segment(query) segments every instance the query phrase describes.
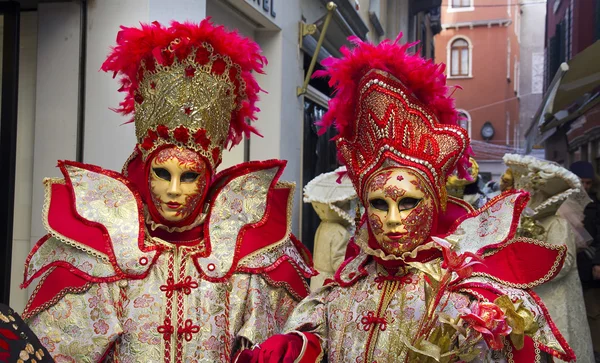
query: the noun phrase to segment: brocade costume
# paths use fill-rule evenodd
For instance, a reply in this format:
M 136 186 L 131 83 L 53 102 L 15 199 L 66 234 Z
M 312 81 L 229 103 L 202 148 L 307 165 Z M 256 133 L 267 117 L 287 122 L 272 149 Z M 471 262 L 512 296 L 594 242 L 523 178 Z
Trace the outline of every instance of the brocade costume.
M 528 214 L 522 218 L 518 234 L 523 236 L 537 239 L 553 245 L 566 245 L 567 252 L 564 264 L 555 279 L 534 289 L 545 304 L 554 322 L 576 354 L 578 363 L 594 363 L 594 357 L 591 336 L 586 314 L 581 282 L 578 275 L 576 257 L 577 245 L 573 226 L 565 214 L 568 209 L 583 211 L 589 200 L 576 175 L 556 164 L 529 156 L 506 154 L 503 159 L 505 164 L 512 172 L 514 188 L 526 190 L 530 193 L 531 199 L 528 204 Z M 572 218 L 579 223 L 584 217 L 578 213 Z
M 255 118 L 258 85 L 250 72 L 261 71 L 264 60 L 256 44 L 205 20 L 198 24 L 142 25 L 141 29 L 123 28 L 117 39 L 118 44 L 102 67 L 121 76 L 122 90 L 128 94 L 119 111 L 134 116 L 138 145 L 120 173 L 85 164 L 65 161 L 58 163 L 65 179 L 47 179 L 43 219 L 48 235 L 38 242 L 27 259 L 24 286 L 40 278 L 23 315 L 57 362 L 229 362 L 237 350 L 279 332 L 296 303 L 308 293 L 308 286 L 304 280 L 313 275 L 309 254 L 289 231 L 294 185 L 278 181 L 286 162 L 277 160 L 244 163 L 215 174 L 223 148 L 228 143 L 234 145 L 253 129 L 248 121 Z M 168 198 L 179 198 L 182 184 L 194 191 L 181 203 L 160 201 L 154 182 L 169 183 Z M 169 174 L 169 164 L 184 171 L 181 175 Z
M 320 354 L 327 354 L 328 362 L 435 362 L 434 358 L 442 362 L 453 362 L 459 360 L 470 362 L 549 362 L 545 351 L 569 361 L 573 354 L 556 328 L 551 323 L 546 309 L 537 296 L 528 289 L 539 285 L 555 277 L 567 253 L 564 246 L 549 246 L 536 240 L 514 238 L 519 214 L 528 200 L 524 194 L 514 193 L 497 197 L 480 210 L 461 217 L 462 221 L 445 239 L 460 247 L 452 251 L 461 254 L 467 252 L 487 255 L 469 278 L 460 278 L 449 269 L 442 267 L 445 260 L 435 244 L 423 245 L 419 250 L 405 256 L 408 261 L 406 269 L 396 276 L 390 274 L 374 256 L 384 256 L 368 247 L 366 227 L 362 229 L 355 241 L 363 250 L 359 255 L 346 262 L 336 274 L 335 279 L 320 290 L 313 293 L 299 304 L 286 325 L 286 332 L 308 333 L 318 338 L 321 347 L 307 353 L 300 362 L 320 362 Z M 504 310 L 523 314 L 524 332 L 508 333 L 496 350 L 490 349 L 482 339 L 474 334 L 455 340 L 460 349 L 452 349 L 450 340 L 441 337 L 443 323 L 459 327 L 459 317 L 469 310 L 472 314 L 472 301 L 495 302 Z M 528 261 L 528 269 L 513 269 L 510 261 L 519 255 L 537 256 L 538 260 Z M 428 283 L 434 277 L 452 276 L 452 281 L 437 290 Z M 439 292 L 444 305 L 435 307 L 437 317 L 425 317 Z M 524 339 L 524 347 L 518 350 L 514 347 L 511 339 Z M 496 301 L 501 295 L 510 297 L 512 306 Z M 437 324 L 428 331 L 422 325 L 426 322 Z M 497 313 L 491 309 L 487 313 Z
M 326 356 L 329 363 L 348 362 L 549 362 L 548 354 L 567 360 L 575 359 L 573 352 L 552 322 L 541 300 L 530 289 L 550 280 L 558 274 L 566 256 L 566 247 L 515 236 L 521 214 L 528 200 L 527 192 L 511 192 L 499 195 L 477 211 L 465 206 L 465 202 L 446 195 L 446 179 L 456 168 L 459 178 L 467 178 L 469 139 L 465 130 L 457 126 L 457 113 L 446 86 L 443 66 L 407 53 L 410 46 L 386 40 L 375 46 L 352 37 L 353 49 L 342 48 L 343 59 L 328 59 L 321 74 L 329 76 L 336 92 L 319 126 L 333 126 L 339 131 L 336 142 L 340 158 L 366 211 L 354 239 L 361 251 L 344 262 L 333 279 L 300 303 L 285 326 L 285 334 L 272 337 L 252 349 L 243 350 L 237 360 L 241 362 L 279 362 L 294 358 L 296 362 L 319 362 Z M 295 347 L 296 354 L 284 353 L 286 345 Z

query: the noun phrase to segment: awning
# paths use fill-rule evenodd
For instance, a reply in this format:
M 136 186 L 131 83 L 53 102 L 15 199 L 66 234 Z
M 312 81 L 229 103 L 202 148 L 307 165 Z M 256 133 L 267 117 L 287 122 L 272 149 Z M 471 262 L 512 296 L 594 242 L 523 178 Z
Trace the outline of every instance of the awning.
M 531 150 L 533 144 L 540 144 L 553 134 L 559 127 L 575 119 L 599 103 L 598 91 L 600 86 L 600 42 L 599 40 L 578 54 L 566 63 L 561 64 L 546 92 L 530 127 L 526 134 L 527 140 L 527 149 Z
M 600 42 L 599 40 L 568 61 L 569 69 L 562 78 L 554 99 L 554 109 L 558 111 L 569 108 L 574 103 L 582 96 L 593 91 L 600 86 Z

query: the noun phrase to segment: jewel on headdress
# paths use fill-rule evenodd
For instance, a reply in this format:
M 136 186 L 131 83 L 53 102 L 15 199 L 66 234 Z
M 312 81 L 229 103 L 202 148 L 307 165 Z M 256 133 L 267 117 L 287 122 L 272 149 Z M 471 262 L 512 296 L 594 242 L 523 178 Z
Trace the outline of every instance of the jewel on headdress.
M 229 32 L 222 26 L 215 26 L 206 18 L 198 24 L 173 22 L 169 28 L 157 23 L 142 24 L 140 28 L 122 27 L 117 37 L 117 44 L 102 66 L 102 70 L 113 72 L 114 76 L 120 75 L 122 86 L 119 91 L 125 92 L 126 96 L 116 111 L 126 115 L 133 115 L 138 143 L 144 159 L 161 145 L 168 144 L 193 149 L 207 159 L 213 169 L 220 163 L 222 149 L 227 146 L 233 146 L 252 133 L 259 133 L 249 123 L 255 119 L 257 95 L 261 90 L 251 72 L 261 73 L 266 60 L 261 54 L 259 46 L 249 39 L 241 37 L 237 32 Z

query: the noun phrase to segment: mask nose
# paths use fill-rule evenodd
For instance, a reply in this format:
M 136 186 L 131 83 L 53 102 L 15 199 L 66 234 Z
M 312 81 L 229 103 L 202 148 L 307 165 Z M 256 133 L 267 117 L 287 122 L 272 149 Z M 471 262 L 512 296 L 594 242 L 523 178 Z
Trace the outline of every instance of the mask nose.
M 181 195 L 182 193 L 181 188 L 180 181 L 178 177 L 172 177 L 169 186 L 167 193 L 169 196 L 173 197 L 177 197 Z
M 387 217 L 386 224 L 388 228 L 392 228 L 400 226 L 402 223 L 401 214 L 397 206 L 392 206 L 390 209 Z

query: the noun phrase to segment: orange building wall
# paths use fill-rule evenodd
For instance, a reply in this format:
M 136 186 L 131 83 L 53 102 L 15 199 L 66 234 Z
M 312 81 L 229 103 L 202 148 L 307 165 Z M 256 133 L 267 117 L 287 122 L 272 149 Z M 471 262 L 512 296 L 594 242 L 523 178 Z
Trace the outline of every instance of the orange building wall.
M 442 25 L 472 21 L 510 19 L 513 21 L 507 26 L 494 24 L 489 26 L 450 28 L 443 30 L 435 38 L 435 61 L 446 63 L 449 52 L 449 42 L 456 36 L 463 36 L 469 41 L 472 48 L 472 78 L 449 78 L 447 83 L 451 86 L 457 85 L 463 87 L 454 93 L 457 108 L 466 110 L 471 115 L 471 136 L 473 140 L 482 140 L 480 129 L 486 121 L 490 121 L 496 131 L 490 142 L 496 145 L 507 145 L 507 111 L 510 118 L 508 133 L 509 146 L 514 147 L 514 131 L 519 118 L 518 100 L 514 91 L 517 80 L 514 69 L 514 62 L 519 60 L 519 45 L 514 22 L 518 7 L 510 6 L 510 17 L 506 6 L 496 7 L 477 7 L 481 5 L 502 3 L 497 0 L 474 0 L 474 11 L 448 13 L 447 0 L 442 1 Z M 480 160 L 501 159 L 503 153 L 495 154 L 480 152 L 475 157 Z M 510 38 L 510 57 L 509 80 L 507 80 L 507 60 L 508 38 Z M 447 68 L 447 75 L 451 71 Z

